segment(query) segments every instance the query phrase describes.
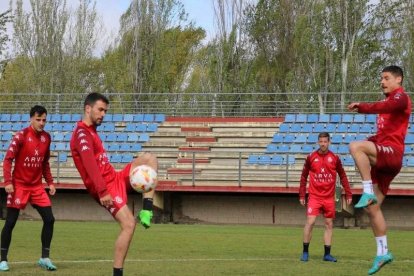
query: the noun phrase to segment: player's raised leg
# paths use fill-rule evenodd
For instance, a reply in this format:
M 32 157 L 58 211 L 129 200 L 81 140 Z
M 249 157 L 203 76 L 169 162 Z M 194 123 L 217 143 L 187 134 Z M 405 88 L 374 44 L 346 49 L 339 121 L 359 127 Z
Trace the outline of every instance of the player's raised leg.
M 151 224 L 151 220 L 153 216 L 153 199 L 155 191 L 153 190 L 143 194 L 143 209 L 140 211 L 138 216 L 141 224 L 146 228 L 149 228 Z M 134 168 L 141 165 L 145 165 L 149 166 L 158 172 L 158 160 L 155 154 L 146 152 L 141 154 L 132 162 L 130 172 L 132 172 Z
M 122 275 L 123 266 L 130 244 L 134 234 L 136 223 L 135 218 L 132 213 L 125 204 L 117 213 L 115 217 L 121 228 L 120 232 L 116 241 L 115 240 L 114 259 L 114 266 L 113 264 L 114 269 L 113 276 Z
M 363 193 L 359 201 L 355 206 L 357 208 L 363 208 L 376 203 L 377 199 L 374 193 L 372 181 L 371 176 L 371 167 L 376 165 L 377 153 L 376 147 L 374 143 L 370 141 L 354 141 L 356 142 L 351 142 L 349 146 L 350 152 L 360 173 L 362 180 L 363 189 Z

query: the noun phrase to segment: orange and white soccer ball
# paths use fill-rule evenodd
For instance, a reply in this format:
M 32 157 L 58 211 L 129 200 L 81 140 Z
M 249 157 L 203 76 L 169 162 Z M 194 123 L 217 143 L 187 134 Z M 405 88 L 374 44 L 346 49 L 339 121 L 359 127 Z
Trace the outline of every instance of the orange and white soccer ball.
M 157 173 L 152 167 L 145 165 L 141 165 L 136 167 L 132 170 L 132 171 L 130 175 L 130 183 L 133 189 L 139 193 L 143 193 L 148 192 L 154 189 L 155 189 L 157 181 L 156 182 L 157 177 Z

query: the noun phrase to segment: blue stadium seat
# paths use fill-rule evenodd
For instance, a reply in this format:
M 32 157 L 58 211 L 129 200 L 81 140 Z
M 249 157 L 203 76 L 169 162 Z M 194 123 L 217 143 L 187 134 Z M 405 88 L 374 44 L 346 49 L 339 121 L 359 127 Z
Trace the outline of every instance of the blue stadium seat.
M 337 152 L 338 154 L 338 145 L 334 144 L 332 144 L 329 146 L 329 150 L 336 154 Z
M 1 140 L 4 141 L 9 141 L 11 140 L 13 136 L 12 133 L 8 132 L 4 132 L 1 136 Z
M 72 114 L 71 117 L 71 121 L 73 122 L 77 122 L 81 120 L 82 119 L 82 115 L 80 114 Z M 106 117 L 109 115 L 105 115 L 105 119 L 106 121 Z
M 56 151 L 65 151 L 66 149 L 66 143 L 60 142 L 56 143 L 54 143 L 54 147 L 53 150 Z
M 352 117 L 354 117 L 353 114 L 342 114 L 342 122 L 345 123 L 352 123 L 354 118 Z
M 306 144 L 302 146 L 302 153 L 306 153 L 307 154 L 312 152 L 313 150 L 313 146 L 308 144 Z
M 305 114 L 297 114 L 296 117 L 296 122 L 299 123 L 306 123 L 307 115 Z
M 341 114 L 331 114 L 330 118 L 330 122 L 333 123 L 341 123 L 342 118 Z
M 113 123 L 105 123 L 107 124 L 103 124 L 103 130 L 107 132 L 114 132 L 115 130 L 115 124 Z
M 414 157 L 413 156 L 409 156 L 408 158 L 407 156 L 407 166 L 412 167 L 414 167 Z
M 278 146 L 274 144 L 271 144 L 267 145 L 265 152 L 266 153 L 273 153 L 277 152 Z
M 5 156 L 6 155 L 2 152 L 0 152 L 0 161 L 3 161 Z
M 113 120 L 113 114 L 106 114 L 104 118 L 104 121 L 108 122 L 112 122 Z
M 63 141 L 67 142 L 71 140 L 72 133 L 70 132 L 66 133 L 64 135 Z
M 327 123 L 329 124 L 326 124 L 325 129 L 325 131 L 331 134 L 331 133 L 335 132 L 336 128 L 336 125 L 331 123 Z
M 335 132 L 340 133 L 347 133 L 348 131 L 348 125 L 344 123 L 341 123 L 337 125 L 336 128 Z
M 288 157 L 284 156 L 283 159 L 283 163 L 286 164 L 291 165 L 295 164 L 295 156 L 291 155 L 286 156 Z
M 282 165 L 283 163 L 283 157 L 279 155 L 273 155 L 271 158 L 270 164 L 273 165 Z
M 290 124 L 282 123 L 284 124 L 281 124 L 279 128 L 279 132 L 289 132 L 290 128 Z
M 286 113 L 284 122 L 287 123 L 292 123 L 296 122 L 296 115 L 294 114 L 287 114 Z
M 351 143 L 351 142 L 355 141 L 356 137 L 356 135 L 352 134 L 346 134 L 343 138 L 343 142 L 347 144 Z
M 68 157 L 66 152 L 60 152 L 59 151 L 57 160 L 59 163 L 63 163 L 67 162 L 67 159 Z
M 11 115 L 9 114 L 1 114 L 0 121 L 3 122 L 8 122 L 12 121 L 10 119 Z
M 311 133 L 313 130 L 313 124 L 306 123 L 308 124 L 303 124 L 301 128 L 300 132 L 307 133 Z
M 107 135 L 104 133 L 101 132 L 97 135 L 100 137 L 101 141 L 105 142 L 106 140 Z
M 308 136 L 304 134 L 300 134 L 296 136 L 294 142 L 295 143 L 302 143 L 300 144 L 306 143 L 307 137 Z
M 63 124 L 58 123 L 54 123 L 53 125 L 52 123 L 52 131 L 59 132 L 61 132 L 63 129 Z
M 122 156 L 122 158 L 121 162 L 124 163 L 129 163 L 133 161 L 133 155 L 128 153 L 124 153 Z
M 258 163 L 262 165 L 270 165 L 271 161 L 271 156 L 267 155 L 263 155 L 259 157 Z
M 366 123 L 362 125 L 361 124 L 359 131 L 361 133 L 371 133 L 372 131 L 372 124 Z
M 296 132 L 294 133 L 299 132 L 301 131 L 301 129 L 302 125 L 300 124 L 291 124 L 290 128 L 290 132 Z
M 122 122 L 123 120 L 123 114 L 113 114 L 112 119 L 113 122 Z
M 104 141 L 111 142 L 115 142 L 117 138 L 117 135 L 114 133 L 109 133 L 108 135 L 107 133 L 106 140 Z
M 306 123 L 314 123 L 318 122 L 319 117 L 318 114 L 308 114 L 307 117 L 306 121 L 308 122 Z
M 302 151 L 302 146 L 297 144 L 292 144 L 289 149 L 289 152 L 292 153 L 301 153 Z
M 259 156 L 257 155 L 249 155 L 248 158 L 247 163 L 250 164 L 258 164 L 259 158 Z
M 12 125 L 12 131 L 18 131 L 25 127 L 25 125 L 19 122 L 14 122 Z
M 348 133 L 358 133 L 360 129 L 360 125 L 358 124 L 350 124 L 348 129 Z
M 283 141 L 285 143 L 293 143 L 293 142 L 295 138 L 295 136 L 291 134 L 286 134 Z
M 150 123 L 152 124 L 148 124 L 146 131 L 151 132 L 156 132 L 158 129 L 158 125 L 155 123 Z
M 128 138 L 128 135 L 125 133 L 118 133 L 117 136 L 116 141 L 119 142 L 127 142 Z
M 341 160 L 344 166 L 355 166 L 355 163 L 353 158 L 349 154 L 347 155 L 340 159 L 343 159 Z
M 412 134 L 408 134 L 407 136 L 406 134 L 405 140 L 405 144 L 414 144 L 414 135 Z
M 334 144 L 341 144 L 342 142 L 343 137 L 342 136 L 341 134 L 336 134 L 332 135 L 331 139 L 331 143 Z
M 349 153 L 349 149 L 348 145 L 339 145 L 338 148 L 337 153 L 340 154 L 345 154 Z
M 121 145 L 120 143 L 119 151 L 122 151 L 127 152 L 131 150 L 131 147 L 129 143 L 122 143 Z
M 279 153 L 285 153 L 289 152 L 289 146 L 285 144 L 283 144 L 279 146 L 278 147 L 276 152 Z
M 64 136 L 62 132 L 56 132 L 58 133 L 54 133 L 53 136 L 52 141 L 62 141 L 64 140 Z
M 69 132 L 73 131 L 73 130 L 75 126 L 73 123 L 63 123 L 62 126 L 62 131 L 65 132 Z
M 412 154 L 414 152 L 412 147 L 410 146 L 412 145 L 405 145 L 404 153 L 407 154 Z
M 357 134 L 355 137 L 355 141 L 361 141 L 366 140 L 367 136 L 368 135 L 362 134 Z
M 370 123 L 376 123 L 376 121 L 377 115 L 375 114 L 367 114 L 365 120 L 365 122 Z
M 310 134 L 307 138 L 307 143 L 312 144 L 314 144 L 318 142 L 318 134 L 314 133 L 312 134 Z
M 154 114 L 144 114 L 144 116 L 143 121 L 146 122 L 154 122 L 155 117 Z
M 319 117 L 319 123 L 328 123 L 330 122 L 330 118 L 329 114 L 320 114 Z
M 6 131 L 11 131 L 12 129 L 12 124 L 10 123 L 5 123 L 1 124 L 1 130 Z
M 128 142 L 138 142 L 139 140 L 139 135 L 136 133 L 131 133 L 129 134 L 128 135 Z
M 52 129 L 53 124 L 49 123 L 47 123 L 44 128 L 44 132 L 45 131 L 49 132 L 53 130 Z
M 139 140 L 137 141 L 142 142 L 148 142 L 149 140 L 149 135 L 147 133 L 143 133 L 139 135 Z
M 21 117 L 21 121 L 25 123 L 29 121 L 30 119 L 30 115 L 26 113 L 24 114 L 22 114 Z
M 283 142 L 283 138 L 284 136 L 280 134 L 274 134 L 272 139 L 272 143 L 281 143 Z
M 133 152 L 138 152 L 142 151 L 142 145 L 138 143 L 134 143 L 130 145 L 130 151 Z
M 61 114 L 51 114 L 50 120 L 48 121 L 53 122 L 61 122 Z
M 117 154 L 114 154 L 110 155 L 110 162 L 113 163 L 121 163 L 122 161 L 122 155 Z
M 71 114 L 62 114 L 61 117 L 61 121 L 64 122 L 72 122 L 71 119 Z
M 134 123 L 127 123 L 127 124 L 124 130 L 127 132 L 132 132 L 136 131 L 136 124 Z
M 143 123 L 140 123 L 136 125 L 136 131 L 139 132 L 146 132 L 147 130 L 147 124 Z
M 107 151 L 112 152 L 121 150 L 120 149 L 120 145 L 117 143 L 108 143 L 107 146 Z
M 154 121 L 158 123 L 162 123 L 164 122 L 166 118 L 165 114 L 155 114 L 155 116 Z
M 325 129 L 325 125 L 323 124 L 316 124 L 314 127 L 313 132 L 318 133 L 324 132 L 326 131 Z
M 143 122 L 144 120 L 144 115 L 142 114 L 135 114 L 134 117 L 134 122 Z
M 365 123 L 365 115 L 363 114 L 355 114 L 353 120 L 354 123 Z
M 134 119 L 134 115 L 132 114 L 124 114 L 124 116 L 123 121 L 126 122 L 132 122 Z
M 20 122 L 21 120 L 21 114 L 11 114 L 10 119 L 11 122 Z

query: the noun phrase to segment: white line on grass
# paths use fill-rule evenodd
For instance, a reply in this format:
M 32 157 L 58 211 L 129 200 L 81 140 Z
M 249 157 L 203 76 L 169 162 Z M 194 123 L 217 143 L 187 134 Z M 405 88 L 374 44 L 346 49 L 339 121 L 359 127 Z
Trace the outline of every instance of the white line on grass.
M 247 261 L 258 261 L 262 262 L 279 261 L 300 261 L 296 258 L 236 258 L 197 258 L 191 259 L 185 258 L 179 259 L 175 258 L 173 259 L 127 259 L 126 262 L 215 262 L 219 261 L 224 262 Z M 58 260 L 54 259 L 54 263 L 100 263 L 112 262 L 114 261 L 109 259 L 93 260 Z M 352 260 L 340 259 L 339 262 L 344 263 L 370 263 L 372 260 Z M 33 261 L 16 261 L 8 263 L 12 264 L 29 264 L 36 263 Z M 414 263 L 414 260 L 398 260 L 393 262 L 402 263 Z

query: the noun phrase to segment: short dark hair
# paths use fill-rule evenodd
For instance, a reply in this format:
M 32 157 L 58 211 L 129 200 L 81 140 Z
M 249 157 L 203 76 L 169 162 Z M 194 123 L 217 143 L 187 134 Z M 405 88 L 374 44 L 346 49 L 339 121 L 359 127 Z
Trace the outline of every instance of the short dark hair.
M 386 72 L 390 72 L 394 77 L 401 77 L 401 83 L 403 82 L 404 76 L 402 68 L 398 66 L 394 65 L 390 65 L 383 68 L 382 73 Z
M 84 109 L 87 105 L 92 106 L 96 103 L 96 102 L 100 100 L 106 103 L 107 104 L 109 104 L 109 101 L 107 97 L 100 93 L 96 92 L 91 92 L 93 93 L 88 94 L 86 98 L 85 97 L 84 105 Z
M 30 110 L 30 117 L 32 117 L 36 114 L 38 114 L 38 116 L 40 116 L 44 114 L 48 115 L 47 114 L 47 111 L 45 107 L 38 105 L 33 106 Z
M 328 139 L 329 142 L 330 140 L 330 134 L 327 132 L 322 132 L 320 133 L 319 133 L 318 137 L 318 141 L 320 138 L 327 137 Z

